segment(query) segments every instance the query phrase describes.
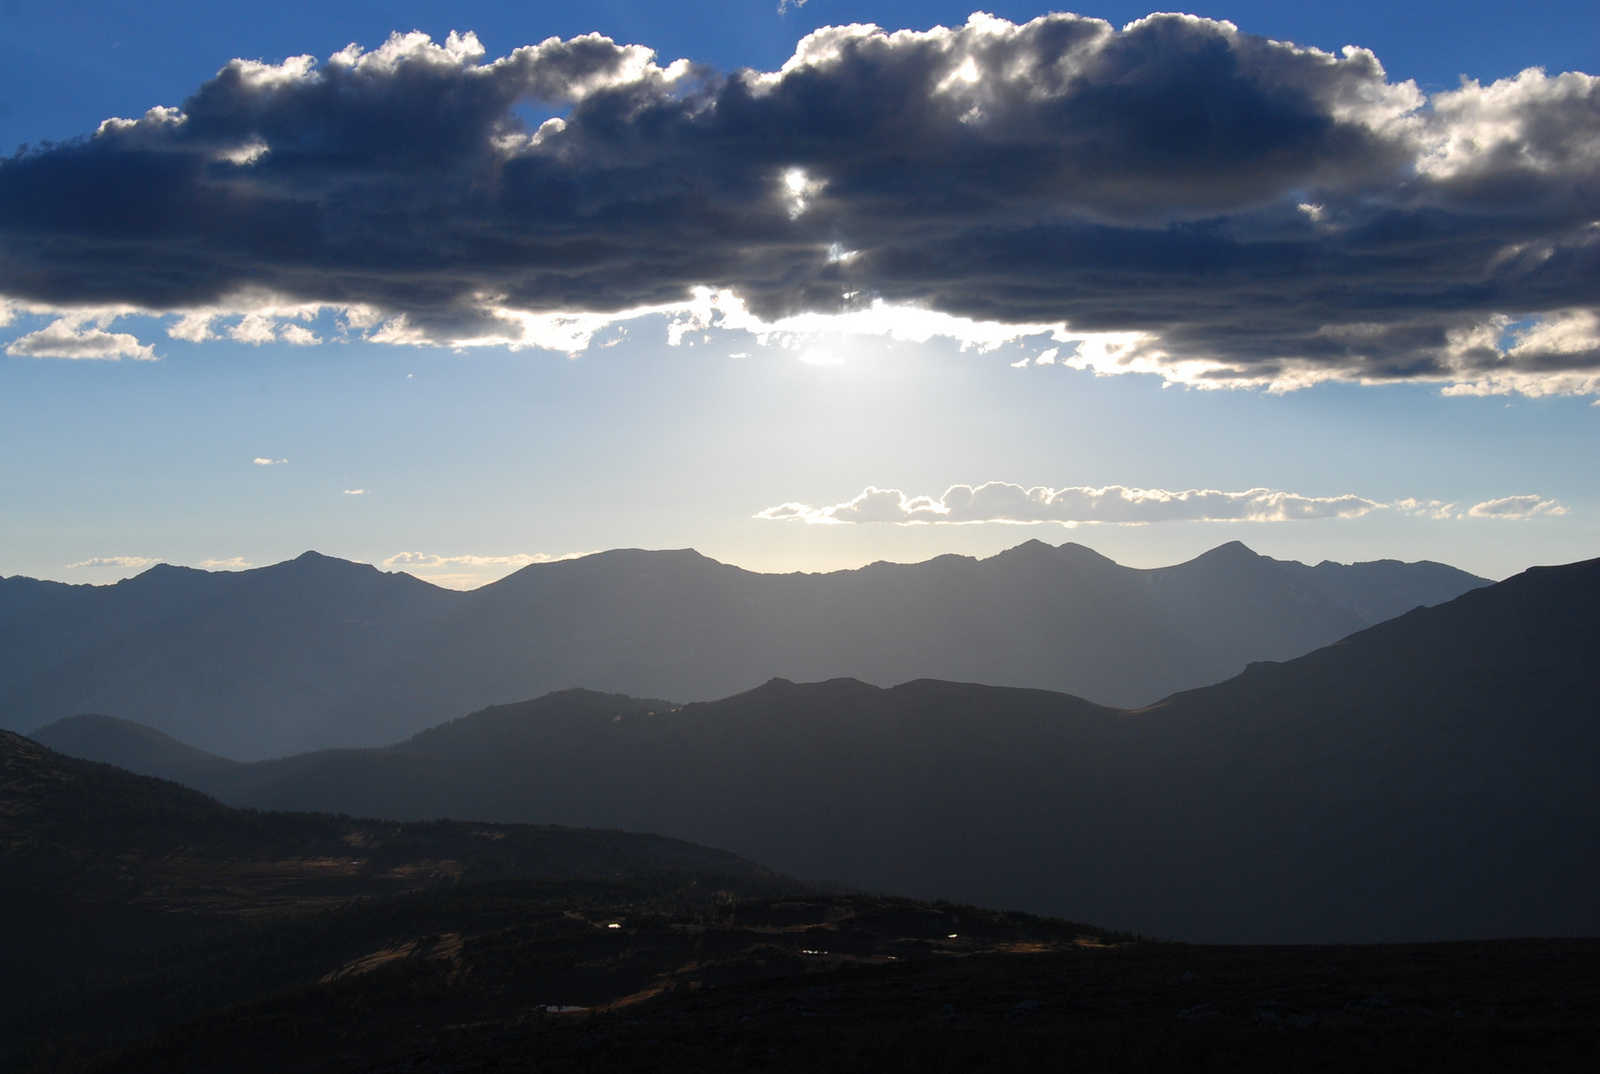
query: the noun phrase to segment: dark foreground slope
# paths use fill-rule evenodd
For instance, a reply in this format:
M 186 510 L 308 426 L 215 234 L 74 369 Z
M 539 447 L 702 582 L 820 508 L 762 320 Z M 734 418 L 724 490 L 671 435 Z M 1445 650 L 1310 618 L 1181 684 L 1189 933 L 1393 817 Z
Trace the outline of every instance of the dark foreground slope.
M 63 1071 L 120 1052 L 113 1069 L 342 1070 L 403 1056 L 465 1021 L 477 1029 L 550 1019 L 544 1009 L 636 1004 L 665 993 L 935 957 L 961 957 L 1014 949 L 1061 951 L 1115 939 L 1097 929 L 1018 915 L 868 896 L 827 895 L 724 853 L 649 835 L 475 824 L 384 824 L 339 817 L 239 812 L 172 784 L 61 757 L 0 731 L 0 1032 L 0 1070 Z
M 172 785 L 58 757 L 0 732 L 0 849 L 7 995 L 0 1004 L 0 1069 L 22 1072 L 390 1072 L 403 1070 L 932 1071 L 1071 1069 L 1090 1071 L 1587 1071 L 1600 1041 L 1600 942 L 1567 940 L 1357 947 L 1212 948 L 1143 942 L 1066 922 L 877 896 L 819 893 L 714 851 L 648 836 L 477 825 L 384 825 L 341 818 L 239 813 Z
M 673 708 L 577 690 L 476 713 L 384 750 L 347 751 L 237 767 L 215 790 L 236 803 L 409 818 L 464 817 L 652 830 L 733 850 L 797 875 L 832 878 L 875 888 L 1050 913 L 1189 940 L 1301 942 L 1600 934 L 1600 561 L 1530 571 L 1437 608 L 1420 609 L 1289 663 L 1255 666 L 1236 679 L 1125 713 L 1059 694 L 925 680 L 885 690 L 847 679 L 803 686 L 780 680 L 726 700 Z
M 0 579 L 0 725 L 22 730 L 90 711 L 142 722 L 206 750 L 243 759 L 325 747 L 387 744 L 450 715 L 574 686 L 683 700 L 724 696 L 775 676 L 808 681 L 847 676 L 884 684 L 928 677 L 1065 691 L 1113 704 L 1138 704 L 1235 674 L 1252 660 L 1291 658 L 1416 606 L 1446 601 L 1484 581 L 1435 563 L 1297 564 L 1260 557 L 1236 541 L 1172 568 L 1124 568 L 1080 545 L 1030 542 L 985 560 L 950 555 L 911 565 L 882 563 L 828 574 L 758 575 L 685 551 L 622 550 L 528 568 L 480 590 L 462 594 L 314 553 L 261 570 L 215 573 L 162 566 L 113 586 L 69 586 L 20 578 Z
M 1506 1071 L 1589 1071 L 1600 1042 L 1600 941 L 1560 940 L 1351 947 L 1191 947 L 1172 944 L 1071 942 L 1068 929 L 949 907 L 920 907 L 901 918 L 863 900 L 822 899 L 804 904 L 746 904 L 721 917 L 630 924 L 616 939 L 635 951 L 692 937 L 705 951 L 730 940 L 745 947 L 668 982 L 674 987 L 557 1014 L 525 1001 L 545 994 L 529 986 L 529 958 L 507 958 L 488 944 L 464 944 L 462 963 L 420 958 L 235 1006 L 153 1037 L 95 1067 L 114 1072 L 347 1072 L 628 1071 L 935 1072 L 1067 1070 L 1121 1074 L 1332 1072 L 1502 1074 Z M 975 929 L 978 939 L 877 941 L 909 927 Z M 839 939 L 877 943 L 864 957 L 814 951 Z M 1036 939 L 995 941 L 1031 932 Z
M 621 877 L 660 872 L 706 877 L 728 885 L 790 884 L 760 867 L 724 852 L 655 836 L 515 825 L 359 821 L 342 816 L 239 811 L 173 783 L 64 757 L 10 732 L 0 732 L 0 852 L 5 880 L 0 895 L 0 1011 L 12 1012 L 22 1000 L 88 974 L 125 972 L 142 944 L 217 934 L 245 922 L 328 910 L 349 903 L 468 882 L 518 877 Z

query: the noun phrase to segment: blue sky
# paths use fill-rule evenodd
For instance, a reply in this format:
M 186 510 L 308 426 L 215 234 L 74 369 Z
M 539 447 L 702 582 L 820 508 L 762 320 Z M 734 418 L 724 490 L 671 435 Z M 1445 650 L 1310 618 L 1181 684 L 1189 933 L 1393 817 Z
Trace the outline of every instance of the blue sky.
M 218 298 L 199 284 L 151 298 L 164 261 L 132 261 L 126 279 L 101 279 L 124 245 L 66 265 L 62 252 L 85 233 L 38 234 L 27 218 L 0 239 L 0 292 L 14 301 L 0 356 L 0 572 L 102 583 L 137 571 L 144 561 L 263 565 L 312 548 L 466 586 L 536 558 L 621 546 L 688 547 L 758 570 L 816 570 L 955 552 L 986 555 L 1025 539 L 1076 540 L 1137 566 L 1174 562 L 1232 538 L 1286 559 L 1434 558 L 1499 578 L 1534 563 L 1590 558 L 1600 544 L 1594 467 L 1600 419 L 1582 332 L 1597 289 L 1591 261 L 1461 317 L 1461 287 L 1428 291 L 1427 264 L 1371 285 L 1378 297 L 1361 307 L 1364 275 L 1279 291 L 1253 277 L 1251 303 L 1303 304 L 1326 319 L 1328 293 L 1356 294 L 1333 336 L 1344 340 L 1384 318 L 1394 343 L 1282 358 L 1326 326 L 1289 318 L 1233 331 L 1233 315 L 1207 320 L 1205 274 L 1071 306 L 1065 322 L 1105 329 L 1082 346 L 1115 346 L 1135 327 L 1155 341 L 1135 373 L 1072 354 L 1079 341 L 1025 328 L 1054 323 L 1052 297 L 1022 309 L 1015 284 L 993 291 L 985 270 L 918 297 L 914 273 L 860 272 L 894 304 L 964 313 L 969 327 L 921 340 L 814 317 L 764 331 L 781 313 L 669 312 L 588 321 L 582 348 L 486 344 L 483 324 L 378 291 L 379 320 L 409 311 L 417 343 L 395 343 L 341 309 L 326 262 L 296 261 L 293 298 Z M 376 50 L 393 31 L 475 32 L 487 63 L 522 45 L 594 31 L 720 70 L 776 71 L 815 27 L 873 21 L 890 30 L 966 24 L 968 5 L 811 2 L 779 12 L 772 3 L 634 4 L 164 4 L 0 5 L 0 146 L 84 138 L 104 120 L 181 104 L 231 59 L 327 58 L 352 41 Z M 1486 85 L 1526 69 L 1598 71 L 1592 14 L 1575 4 L 1239 4 L 1190 7 L 1251 33 L 1335 52 L 1346 43 L 1371 48 L 1387 74 L 1362 92 L 1415 80 L 1420 100 L 1455 90 L 1464 74 Z M 1133 176 L 1154 191 L 1132 206 L 1103 193 L 1092 204 L 1016 186 L 1032 211 L 1089 220 L 1114 244 L 1226 219 L 1243 235 L 1283 205 L 1321 227 L 1348 203 L 1399 198 L 1366 171 L 1388 151 L 1337 144 L 1294 177 L 1237 188 L 1258 158 L 1163 189 L 1161 176 L 1216 148 L 1175 148 L 1173 162 Z M 673 245 L 645 252 L 691 265 L 678 282 L 718 284 L 791 304 L 817 300 L 767 288 L 762 272 L 794 244 L 740 263 L 710 236 L 703 264 Z M 879 237 L 847 205 L 807 242 L 837 246 L 812 283 L 920 233 L 913 214 Z M 1539 188 L 1561 211 L 1504 248 L 1578 249 L 1593 191 L 1567 180 Z M 1516 88 L 1558 133 L 1550 157 L 1600 136 L 1570 84 L 1519 82 Z M 785 191 L 797 227 L 842 203 L 848 160 L 821 157 Z M 35 153 L 10 163 L 16 205 L 50 162 L 84 168 L 91 198 L 117 193 L 85 153 Z M 1490 325 L 1491 364 L 1405 341 Z M 1531 227 L 1451 168 L 1434 198 L 1471 199 L 1472 213 Z M 567 300 L 568 313 L 648 305 L 648 272 L 629 291 Z M 1447 310 L 1438 324 L 1394 321 L 1395 293 Z M 581 105 L 531 101 L 516 106 L 529 124 L 564 113 L 575 136 Z M 594 242 L 630 235 L 625 198 L 609 205 Z M 238 166 L 286 159 L 281 125 Z M 1072 302 L 1098 281 L 1050 257 Z M 1110 3 L 1084 11 L 1120 27 L 1148 9 Z M 1021 25 L 1047 9 L 995 4 L 990 13 Z M 1228 385 L 1194 388 L 1197 353 Z M 208 328 L 171 334 L 184 315 L 205 309 Z M 999 227 L 988 217 L 951 248 L 982 241 Z M 1164 320 L 1166 302 L 1195 309 L 1177 327 Z M 400 162 L 391 181 L 408 181 L 429 164 Z M 947 488 L 1005 483 L 964 499 Z M 165 136 L 150 121 L 123 140 Z M 1444 111 L 1399 102 L 1395 115 Z M 1195 49 L 1223 40 L 1201 26 Z M 854 502 L 868 486 L 898 493 Z M 237 265 L 237 249 L 201 276 Z M 1159 494 L 1076 492 L 1113 486 Z M 770 222 L 730 219 L 768 236 Z M 127 241 L 114 226 L 94 241 Z

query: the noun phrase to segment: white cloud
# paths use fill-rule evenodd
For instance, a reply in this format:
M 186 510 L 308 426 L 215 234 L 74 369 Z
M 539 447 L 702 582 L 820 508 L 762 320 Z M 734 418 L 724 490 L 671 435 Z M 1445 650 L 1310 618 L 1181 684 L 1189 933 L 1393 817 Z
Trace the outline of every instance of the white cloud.
M 353 496 L 359 496 L 367 494 L 365 489 L 346 489 L 342 491 L 344 495 Z
M 117 361 L 124 357 L 148 361 L 158 360 L 151 345 L 141 344 L 135 336 L 125 333 L 112 333 L 82 317 L 61 316 L 46 327 L 20 337 L 7 346 L 6 354 L 16 357 L 105 360 Z
M 1577 171 L 1600 155 L 1600 130 L 1591 122 L 1570 125 L 1560 122 L 1588 105 L 1600 89 L 1600 78 L 1572 71 L 1551 77 L 1541 68 L 1531 68 L 1485 87 L 1476 80 L 1465 80 L 1458 90 L 1434 93 L 1418 149 L 1417 171 L 1435 179 L 1457 179 L 1520 170 L 1547 174 Z
M 202 560 L 199 565 L 202 569 L 213 570 L 237 570 L 251 567 L 253 564 L 240 557 L 232 557 L 227 559 L 211 558 Z
M 1163 521 L 1282 521 L 1328 518 L 1355 518 L 1389 506 L 1350 494 L 1332 497 L 1312 497 L 1263 488 L 1234 492 L 1192 489 L 1183 491 L 1131 488 L 1122 486 L 1050 488 L 1041 486 L 1029 488 L 1002 482 L 990 482 L 979 486 L 953 485 L 938 499 L 928 496 L 911 497 L 898 490 L 869 487 L 851 501 L 823 507 L 791 502 L 761 511 L 754 517 L 772 520 L 797 520 L 812 524 L 888 522 L 901 524 L 1036 523 L 1052 522 L 1070 526 L 1095 523 L 1134 525 Z
M 287 458 L 280 458 L 276 459 L 264 457 L 257 457 L 252 460 L 254 465 L 261 466 L 267 466 L 284 465 L 288 463 Z
M 1520 495 L 1485 501 L 1474 505 L 1462 517 L 1504 519 L 1525 519 L 1547 516 L 1558 516 L 1566 514 L 1568 509 L 1557 501 L 1544 499 L 1536 495 Z
M 251 289 L 234 296 L 230 302 L 182 311 L 166 330 L 169 337 L 194 344 L 226 337 L 235 341 L 258 345 L 279 340 L 300 346 L 322 343 L 323 339 L 295 321 L 311 321 L 326 309 L 345 318 L 345 327 L 369 328 L 382 320 L 365 307 L 344 307 L 291 302 L 263 291 Z M 139 311 L 154 315 L 159 311 Z
M 237 324 L 225 329 L 228 337 L 238 342 L 259 345 L 276 340 L 276 331 L 274 323 L 268 316 L 258 313 L 245 315 Z
M 397 346 L 482 347 L 546 350 L 576 356 L 595 346 L 614 346 L 621 337 L 597 344 L 597 335 L 647 317 L 666 316 L 668 344 L 679 347 L 689 338 L 713 332 L 750 334 L 760 345 L 782 347 L 834 358 L 827 347 L 809 347 L 811 343 L 874 337 L 918 344 L 942 337 L 981 354 L 1026 338 L 1041 337 L 1076 345 L 1076 356 L 1060 361 L 1101 373 L 1134 370 L 1124 352 L 1155 339 L 1142 333 L 1073 333 L 1065 323 L 1009 323 L 977 320 L 915 306 L 878 301 L 843 313 L 808 312 L 766 320 L 749 311 L 744 301 L 731 291 L 697 286 L 687 301 L 613 312 L 530 313 L 485 299 L 482 317 L 469 332 L 422 329 L 403 312 L 387 315 L 369 306 L 297 304 L 260 291 L 247 292 L 226 303 L 175 313 L 123 306 L 85 311 L 34 303 L 5 306 L 0 309 L 58 317 L 57 323 L 14 341 L 6 350 L 12 356 L 156 359 L 152 344 L 141 344 L 133 334 L 105 332 L 112 321 L 131 315 L 168 318 L 167 336 L 195 344 L 225 338 L 255 346 L 280 340 L 301 347 L 328 342 L 300 324 L 330 312 L 337 321 L 336 341 L 354 339 Z M 1160 372 L 1164 354 L 1143 346 L 1137 371 Z
M 68 569 L 112 567 L 126 569 L 146 567 L 156 564 L 158 560 L 152 558 L 135 556 L 113 556 L 109 557 L 97 557 L 73 563 L 67 565 Z
M 1393 502 L 1392 506 L 1401 513 L 1418 517 L 1437 519 L 1448 519 L 1456 516 L 1454 512 L 1455 503 L 1432 499 L 1424 500 L 1413 498 L 1407 498 Z
M 211 331 L 212 314 L 204 312 L 184 314 L 166 330 L 169 337 L 193 343 L 198 343 L 218 337 Z
M 754 518 L 815 524 L 891 523 L 898 524 L 1056 523 L 1071 527 L 1083 524 L 1139 525 L 1164 521 L 1236 521 L 1267 522 L 1360 517 L 1379 510 L 1393 510 L 1408 516 L 1438 520 L 1475 518 L 1516 519 L 1561 516 L 1569 511 L 1563 504 L 1531 494 L 1485 501 L 1459 513 L 1454 502 L 1408 498 L 1385 503 L 1349 494 L 1330 497 L 1315 497 L 1263 488 L 1234 492 L 1195 489 L 1176 491 L 1118 486 L 1050 488 L 991 482 L 979 486 L 953 485 L 941 497 L 909 496 L 899 490 L 869 487 L 850 501 L 819 507 L 792 501 L 758 512 Z
M 1046 335 L 1060 343 L 1101 338 L 1093 334 L 1069 333 L 1064 323 L 1008 323 L 976 320 L 907 304 L 894 304 L 878 298 L 859 308 L 837 313 L 805 312 L 766 321 L 749 311 L 745 301 L 731 291 L 695 288 L 692 299 L 683 305 L 617 314 L 618 318 L 661 312 L 675 316 L 668 330 L 668 343 L 677 346 L 685 336 L 718 329 L 751 333 L 761 346 L 782 346 L 799 349 L 808 341 L 854 337 L 882 337 L 898 342 L 925 343 L 935 338 L 947 338 L 982 354 L 1021 339 Z
M 272 308 L 262 311 L 247 313 L 235 324 L 224 329 L 225 334 L 234 341 L 258 345 L 280 340 L 295 346 L 306 346 L 322 343 L 322 339 L 307 328 L 283 319 L 283 311 Z M 216 338 L 210 332 L 210 323 L 216 316 L 199 321 L 200 328 L 188 327 L 189 335 L 177 335 L 192 319 L 193 315 L 181 319 L 168 333 L 197 342 L 204 338 Z M 300 309 L 290 313 L 305 320 L 315 315 L 316 310 Z M 197 339 L 193 333 L 197 331 L 203 333 Z

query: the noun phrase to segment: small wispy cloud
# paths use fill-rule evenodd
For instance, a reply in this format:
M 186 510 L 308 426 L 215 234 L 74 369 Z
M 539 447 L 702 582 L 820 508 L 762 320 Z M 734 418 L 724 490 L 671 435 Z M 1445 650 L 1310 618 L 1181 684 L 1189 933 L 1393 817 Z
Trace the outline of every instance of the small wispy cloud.
M 1473 505 L 1462 517 L 1518 520 L 1539 517 L 1565 515 L 1569 510 L 1557 501 L 1546 499 L 1530 494 L 1490 500 Z
M 68 569 L 113 567 L 124 569 L 132 569 L 155 565 L 159 561 L 153 558 L 136 556 L 111 556 L 109 557 L 95 557 L 66 565 Z
M 224 333 L 234 341 L 258 345 L 279 340 L 298 346 L 314 345 L 322 342 L 321 338 L 301 325 L 286 323 L 280 324 L 273 312 L 247 314 L 238 323 L 223 329 Z M 202 327 L 201 332 L 209 332 L 209 325 Z
M 756 518 L 779 521 L 792 520 L 810 524 L 891 523 L 903 524 L 1054 523 L 1070 526 L 1099 523 L 1135 525 L 1161 521 L 1283 521 L 1328 518 L 1355 518 L 1386 507 L 1383 503 L 1350 494 L 1317 498 L 1263 487 L 1236 492 L 1202 489 L 1176 491 L 1118 486 L 1051 488 L 1040 486 L 1030 488 L 1003 482 L 991 482 L 977 486 L 952 485 L 939 497 L 908 495 L 899 490 L 869 487 L 852 500 L 821 507 L 792 502 L 765 509 Z
M 1481 502 L 1461 512 L 1453 502 L 1409 498 L 1385 503 L 1356 495 L 1310 496 L 1263 487 L 1233 492 L 1212 489 L 1166 490 L 1119 486 L 1054 488 L 991 482 L 977 486 L 952 485 L 940 497 L 910 496 L 900 490 L 869 487 L 851 500 L 819 507 L 793 501 L 759 511 L 754 518 L 815 524 L 893 523 L 903 525 L 934 524 L 1028 524 L 1055 523 L 1070 527 L 1087 524 L 1140 525 L 1165 521 L 1231 521 L 1270 522 L 1361 517 L 1382 509 L 1430 519 L 1518 519 L 1565 515 L 1568 509 L 1558 502 L 1529 494 Z
M 119 360 L 125 357 L 137 360 L 156 361 L 153 345 L 142 344 L 131 334 L 110 332 L 98 324 L 87 323 L 82 318 L 60 317 L 44 328 L 21 336 L 6 347 L 5 354 L 15 357 L 48 358 L 75 360 Z
M 204 569 L 213 570 L 235 570 L 248 568 L 254 565 L 241 557 L 233 557 L 225 559 L 211 558 L 200 561 L 199 566 Z
M 1456 517 L 1455 510 L 1456 504 L 1435 499 L 1426 499 L 1407 498 L 1395 501 L 1392 506 L 1401 513 L 1418 517 L 1437 519 L 1447 519 Z
M 349 496 L 358 496 L 365 495 L 367 490 L 359 488 L 357 489 L 347 489 L 343 490 L 343 494 Z
M 267 466 L 284 465 L 288 463 L 287 458 L 280 458 L 276 459 L 264 457 L 257 457 L 252 460 L 254 465 L 261 466 Z
M 1036 357 L 1032 363 L 1036 365 L 1050 365 L 1055 364 L 1059 353 L 1060 348 L 1049 348 Z
M 267 302 L 255 308 L 244 310 L 214 307 L 192 309 L 166 328 L 169 337 L 192 343 L 198 343 L 225 338 L 238 342 L 259 345 L 280 340 L 298 346 L 315 345 L 324 341 L 313 332 L 294 321 L 311 321 L 319 312 L 319 306 L 290 303 Z M 223 323 L 237 317 L 233 323 Z
M 1557 517 L 1568 513 L 1568 508 L 1557 501 L 1530 494 L 1489 500 L 1475 504 L 1463 511 L 1457 511 L 1458 503 L 1435 500 L 1406 499 L 1397 501 L 1392 505 L 1402 513 L 1434 519 L 1491 519 L 1514 520 L 1541 517 Z

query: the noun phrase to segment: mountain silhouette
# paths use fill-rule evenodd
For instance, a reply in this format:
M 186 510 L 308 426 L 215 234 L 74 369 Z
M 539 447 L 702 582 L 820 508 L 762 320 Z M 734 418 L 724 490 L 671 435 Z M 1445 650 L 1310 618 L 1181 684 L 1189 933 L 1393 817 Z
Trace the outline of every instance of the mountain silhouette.
M 1420 608 L 1286 663 L 1257 663 L 1235 678 L 1135 710 L 1113 710 L 1062 693 L 923 680 L 884 690 L 849 678 L 804 685 L 780 679 L 717 702 L 672 706 L 576 689 L 443 723 L 389 749 L 333 751 L 234 767 L 207 786 L 232 803 L 419 819 L 447 817 L 647 830 L 727 849 L 796 875 L 840 880 L 872 888 L 1066 916 L 1183 940 L 1293 942 L 1405 940 L 1600 933 L 1600 780 L 1600 560 L 1530 571 L 1434 608 Z
M 1420 605 L 1438 604 L 1485 582 L 1435 562 L 1300 565 L 1259 556 L 1235 541 L 1177 566 L 1146 570 L 1123 567 L 1081 545 L 1029 542 L 985 560 L 949 555 L 913 565 L 883 563 L 825 574 L 758 575 L 687 551 L 620 550 L 533 566 L 473 592 L 447 591 L 414 578 L 311 553 L 261 570 L 212 573 L 163 565 L 112 586 L 72 586 L 21 578 L 0 579 L 0 725 L 21 731 L 81 713 L 103 713 L 145 724 L 213 753 L 250 760 L 318 748 L 384 745 L 458 713 L 576 686 L 679 701 L 725 696 L 776 676 L 802 681 L 849 677 L 885 684 L 929 677 L 1068 692 L 1110 705 L 1136 705 L 1236 674 L 1252 661 L 1291 658 Z

